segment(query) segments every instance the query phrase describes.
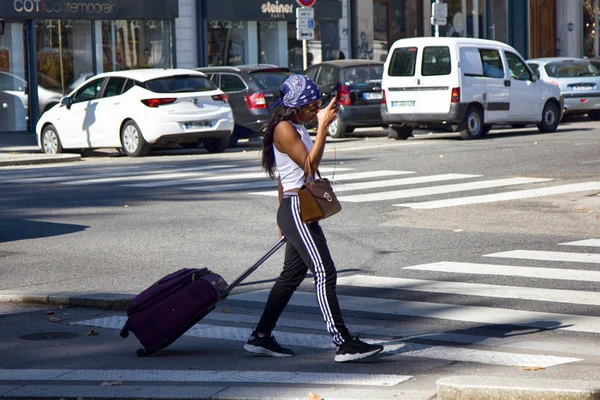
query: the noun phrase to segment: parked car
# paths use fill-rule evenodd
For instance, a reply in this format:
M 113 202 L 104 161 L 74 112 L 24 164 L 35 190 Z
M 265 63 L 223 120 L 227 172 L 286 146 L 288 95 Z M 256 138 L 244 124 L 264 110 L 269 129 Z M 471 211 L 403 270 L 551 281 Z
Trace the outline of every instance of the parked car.
M 129 156 L 144 156 L 152 145 L 161 145 L 171 143 L 196 143 L 200 140 L 208 152 L 222 152 L 227 148 L 233 127 L 233 116 L 225 94 L 212 83 L 203 73 L 181 69 L 142 69 L 103 73 L 90 78 L 67 96 L 61 99 L 60 106 L 52 108 L 39 119 L 36 129 L 39 147 L 46 153 L 61 153 L 64 149 L 117 148 Z
M 336 120 L 329 125 L 328 133 L 331 137 L 340 138 L 351 132 L 357 127 L 383 127 L 387 124 L 381 120 L 380 105 L 382 99 L 381 82 L 383 71 L 383 62 L 371 60 L 346 59 L 340 60 L 327 61 L 310 66 L 302 73 L 314 81 L 323 95 L 323 101 L 327 103 L 335 91 L 339 108 Z
M 386 60 L 383 78 L 384 101 L 381 106 L 382 118 L 396 131 L 398 139 L 406 139 L 411 136 L 413 127 L 441 128 L 459 132 L 463 139 L 480 139 L 496 124 L 510 124 L 520 126 L 536 123 L 540 132 L 552 132 L 556 130 L 562 117 L 563 102 L 559 88 L 536 77 L 517 50 L 501 42 L 489 40 L 453 37 L 444 38 L 426 37 L 397 40 L 392 46 Z
M 600 71 L 589 61 L 582 58 L 562 58 L 555 57 L 551 58 L 545 58 L 533 59 L 526 61 L 538 78 L 559 87 L 564 100 L 564 115 L 577 114 L 587 114 L 591 119 L 596 121 L 600 120 Z
M 225 66 L 197 68 L 196 70 L 205 73 L 215 85 L 228 95 L 235 121 L 235 127 L 230 142 L 230 147 L 235 147 L 239 139 L 261 136 L 271 115 L 269 107 L 272 103 L 280 98 L 279 88 L 287 77 L 292 74 L 289 69 L 269 64 L 255 64 L 253 65 Z
M 0 92 L 5 92 L 14 96 L 18 97 L 21 101 L 24 108 L 28 110 L 28 95 L 29 91 L 27 83 L 23 78 L 8 72 L 0 71 Z M 60 92 L 47 89 L 41 85 L 37 88 L 39 103 L 39 112 L 43 113 L 47 111 L 55 105 L 59 103 L 62 96 Z

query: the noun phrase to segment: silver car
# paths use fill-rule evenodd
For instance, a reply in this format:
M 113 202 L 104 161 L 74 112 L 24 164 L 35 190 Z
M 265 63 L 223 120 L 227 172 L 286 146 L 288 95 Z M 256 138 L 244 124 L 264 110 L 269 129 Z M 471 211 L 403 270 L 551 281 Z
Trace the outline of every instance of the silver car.
M 600 120 L 600 71 L 586 59 L 578 58 L 555 58 L 541 58 L 528 60 L 527 63 L 536 74 L 538 78 L 553 84 L 560 88 L 564 101 L 564 115 L 583 114 L 587 114 L 591 119 L 596 121 Z

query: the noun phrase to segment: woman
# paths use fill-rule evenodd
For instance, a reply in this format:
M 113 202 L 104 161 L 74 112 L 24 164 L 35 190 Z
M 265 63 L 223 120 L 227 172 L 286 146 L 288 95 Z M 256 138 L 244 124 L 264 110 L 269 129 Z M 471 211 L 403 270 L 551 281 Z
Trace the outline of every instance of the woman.
M 343 321 L 336 293 L 336 270 L 330 255 L 324 234 L 318 222 L 306 224 L 301 221 L 298 192 L 304 181 L 304 167 L 307 156 L 313 171 L 318 168 L 323 155 L 328 125 L 336 118 L 337 106 L 334 97 L 327 107 L 321 110 L 321 94 L 313 81 L 301 75 L 290 75 L 280 88 L 281 98 L 267 126 L 263 141 L 262 166 L 273 179 L 277 168 L 279 175 L 279 194 L 280 204 L 277 215 L 277 221 L 281 232 L 287 240 L 283 270 L 270 293 L 262 316 L 257 327 L 252 333 L 244 349 L 252 353 L 278 357 L 289 357 L 294 355 L 293 351 L 280 346 L 271 333 L 278 319 L 294 292 L 305 277 L 309 268 L 314 275 L 318 303 L 328 330 L 338 348 L 334 360 L 338 362 L 353 361 L 374 355 L 382 351 L 383 346 L 366 344 L 356 336 L 351 336 Z M 318 129 L 314 144 L 304 125 L 312 122 L 318 118 Z

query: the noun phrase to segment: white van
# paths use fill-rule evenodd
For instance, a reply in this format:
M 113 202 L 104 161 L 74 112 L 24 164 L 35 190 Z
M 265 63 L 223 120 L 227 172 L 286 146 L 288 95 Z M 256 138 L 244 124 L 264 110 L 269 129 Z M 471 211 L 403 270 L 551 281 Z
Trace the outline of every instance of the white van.
M 392 46 L 385 62 L 382 84 L 383 96 L 381 108 L 382 118 L 396 131 L 398 139 L 406 139 L 412 135 L 413 127 L 441 128 L 450 131 L 458 131 L 463 139 L 476 139 L 486 134 L 494 124 L 509 124 L 516 128 L 536 123 L 541 132 L 555 132 L 562 117 L 563 101 L 558 87 L 537 79 L 518 52 L 509 45 L 491 40 L 451 37 L 445 38 L 423 37 L 397 40 Z

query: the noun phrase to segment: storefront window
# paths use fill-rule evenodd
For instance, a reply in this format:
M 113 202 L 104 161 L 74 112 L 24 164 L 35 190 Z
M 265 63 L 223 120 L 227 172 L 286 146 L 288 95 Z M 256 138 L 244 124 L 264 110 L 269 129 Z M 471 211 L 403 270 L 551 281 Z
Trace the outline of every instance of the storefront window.
M 75 20 L 36 20 L 38 67 L 38 76 L 39 84 L 49 89 L 57 91 L 65 95 L 93 74 L 91 22 Z M 44 108 L 40 108 L 40 112 L 46 111 Z
M 170 68 L 172 65 L 171 52 L 171 27 L 169 21 L 160 21 L 118 20 L 114 22 L 115 36 L 115 44 L 114 61 L 112 66 L 112 70 L 122 70 L 144 68 Z M 109 36 L 105 39 L 103 36 L 103 43 L 108 42 L 113 36 L 109 31 Z
M 508 0 L 504 0 L 498 1 L 489 2 L 489 16 L 490 20 L 488 26 L 488 39 L 497 40 L 506 43 L 509 41 L 508 34 L 508 12 L 509 14 L 508 5 Z
M 303 69 L 303 58 L 302 41 L 296 39 L 296 22 L 287 22 L 287 53 L 288 67 L 294 72 L 301 72 Z M 315 21 L 314 36 L 314 40 L 307 40 L 307 62 L 308 66 L 322 62 L 323 58 L 322 56 L 321 29 L 320 21 Z
M 26 75 L 25 38 L 24 27 L 23 23 L 6 23 L 5 27 L 4 34 L 0 35 L 0 132 L 5 131 L 23 131 L 27 129 L 28 111 L 28 91 Z
M 598 56 L 595 50 L 596 32 L 594 6 L 594 0 L 584 0 L 583 6 L 584 8 L 583 12 L 584 24 L 584 56 L 591 57 Z
M 379 61 L 385 61 L 388 50 L 388 10 L 389 4 L 386 2 L 375 1 L 373 4 L 374 28 L 373 59 Z
M 208 62 L 209 66 L 237 65 L 246 64 L 248 58 L 247 54 L 248 38 L 248 23 L 245 21 L 208 21 Z

